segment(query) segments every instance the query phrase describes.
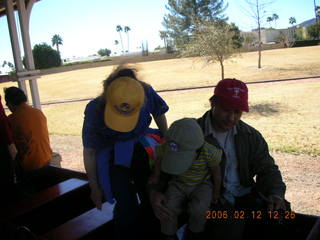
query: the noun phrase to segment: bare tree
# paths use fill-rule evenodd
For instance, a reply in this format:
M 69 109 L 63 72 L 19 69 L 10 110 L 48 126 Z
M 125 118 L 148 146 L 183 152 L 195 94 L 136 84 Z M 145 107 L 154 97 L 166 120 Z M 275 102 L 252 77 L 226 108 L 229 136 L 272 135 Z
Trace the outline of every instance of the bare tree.
M 263 23 L 263 19 L 266 19 L 266 15 L 267 13 L 266 8 L 271 5 L 274 1 L 275 0 L 267 0 L 269 1 L 261 0 L 245 0 L 248 6 L 247 10 L 246 8 L 245 10 L 250 17 L 254 19 L 256 24 L 257 24 L 258 38 L 258 68 L 261 68 L 261 53 L 262 49 L 261 34 L 261 27 Z

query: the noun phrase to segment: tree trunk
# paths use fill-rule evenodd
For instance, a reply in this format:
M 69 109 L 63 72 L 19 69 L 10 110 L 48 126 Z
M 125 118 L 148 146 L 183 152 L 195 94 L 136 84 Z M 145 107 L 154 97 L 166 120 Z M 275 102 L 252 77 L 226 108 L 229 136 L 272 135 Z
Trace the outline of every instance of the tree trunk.
M 259 2 L 260 1 L 256 0 L 257 15 L 258 31 L 258 42 L 259 40 L 258 49 L 258 68 L 261 68 L 261 47 L 262 49 L 261 42 L 261 34 L 260 17 Z
M 120 42 L 121 40 L 122 53 L 121 56 L 124 52 L 124 49 L 123 44 L 121 32 L 119 30 Z
M 129 33 L 127 31 L 127 52 L 129 52 Z
M 258 68 L 261 68 L 261 51 L 262 49 L 261 42 L 259 39 L 258 52 Z
M 221 68 L 221 78 L 222 76 L 221 80 L 224 79 L 224 69 L 223 60 L 219 60 Z

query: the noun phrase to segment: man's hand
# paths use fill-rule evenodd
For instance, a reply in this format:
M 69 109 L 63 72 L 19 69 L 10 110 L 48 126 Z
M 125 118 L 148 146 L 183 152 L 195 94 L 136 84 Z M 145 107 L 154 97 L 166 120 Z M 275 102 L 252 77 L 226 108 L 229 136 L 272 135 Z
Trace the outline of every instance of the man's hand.
M 268 197 L 268 210 L 274 211 L 279 210 L 286 210 L 285 200 L 280 197 L 273 195 L 272 195 Z
M 102 191 L 98 188 L 91 188 L 91 196 L 90 194 L 91 199 L 97 208 L 97 209 L 101 210 L 102 208 Z
M 150 193 L 150 201 L 153 209 L 156 216 L 159 220 L 163 221 L 167 220 L 171 218 L 171 213 L 169 209 L 164 206 L 166 205 L 164 205 L 167 201 L 167 199 L 163 193 L 153 190 Z

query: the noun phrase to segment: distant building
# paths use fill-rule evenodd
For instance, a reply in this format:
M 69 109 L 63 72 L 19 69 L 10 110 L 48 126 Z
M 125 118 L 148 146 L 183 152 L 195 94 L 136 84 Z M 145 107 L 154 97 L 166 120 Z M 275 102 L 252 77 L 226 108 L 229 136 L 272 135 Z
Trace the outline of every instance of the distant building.
M 77 57 L 73 56 L 72 58 L 65 58 L 63 59 L 63 63 L 72 63 L 77 62 L 90 61 L 101 60 L 101 57 L 99 56 L 93 56 L 81 57 Z
M 309 20 L 308 20 L 296 25 L 286 29 L 261 28 L 260 30 L 261 32 L 261 40 L 262 44 L 271 44 L 277 42 L 278 42 L 282 35 L 289 36 L 294 36 L 294 31 L 295 33 L 296 29 L 300 28 L 302 29 L 302 33 L 306 38 L 307 32 L 307 27 L 316 23 L 316 19 L 314 18 Z M 254 29 L 250 32 L 244 32 L 243 31 L 242 36 L 247 36 L 252 35 L 254 40 L 253 39 L 252 45 L 254 45 L 258 44 L 258 29 Z
M 278 42 L 281 35 L 286 35 L 292 30 L 286 29 L 267 29 L 263 28 L 260 30 L 261 34 L 261 40 L 262 44 L 272 44 Z M 250 32 L 243 32 L 242 35 L 245 38 L 251 35 L 252 40 L 252 44 L 250 45 L 257 45 L 258 43 L 258 29 L 255 29 Z

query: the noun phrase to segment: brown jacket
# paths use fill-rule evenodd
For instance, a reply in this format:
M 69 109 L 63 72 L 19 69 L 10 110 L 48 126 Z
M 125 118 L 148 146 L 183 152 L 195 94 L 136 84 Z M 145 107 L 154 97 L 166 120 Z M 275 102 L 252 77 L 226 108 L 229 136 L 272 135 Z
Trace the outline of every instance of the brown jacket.
M 240 181 L 241 185 L 254 187 L 259 192 L 260 192 L 266 196 L 273 195 L 277 195 L 284 198 L 286 187 L 282 179 L 282 177 L 277 165 L 275 164 L 274 159 L 270 156 L 268 146 L 261 133 L 252 127 L 240 120 L 236 126 L 237 130 L 237 134 L 235 136 L 235 143 L 239 169 Z M 205 130 L 205 121 L 210 111 L 207 111 L 202 117 L 197 120 L 202 129 Z M 220 147 L 216 139 L 211 135 L 205 136 L 205 140 L 219 148 Z M 225 157 L 221 160 L 222 173 L 224 173 L 225 161 Z M 256 181 L 254 181 L 254 177 L 256 177 Z

